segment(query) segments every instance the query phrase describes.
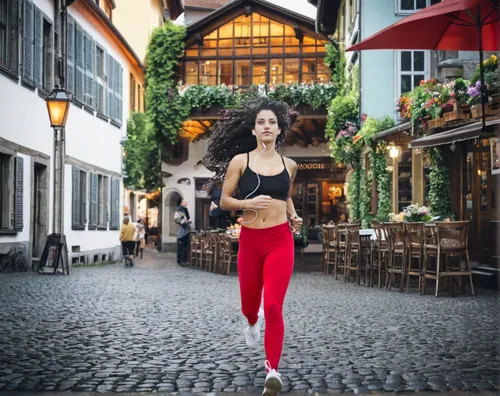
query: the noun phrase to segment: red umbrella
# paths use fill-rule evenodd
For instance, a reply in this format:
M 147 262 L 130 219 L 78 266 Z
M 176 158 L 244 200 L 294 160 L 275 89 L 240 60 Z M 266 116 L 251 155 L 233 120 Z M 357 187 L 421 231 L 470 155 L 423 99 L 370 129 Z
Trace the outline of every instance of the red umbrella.
M 484 88 L 483 51 L 500 51 L 500 13 L 499 0 L 444 0 L 439 3 L 421 10 L 405 18 L 347 49 L 347 51 L 352 51 L 374 49 L 421 49 L 479 51 L 480 58 L 481 86 Z M 483 127 L 484 125 L 484 102 L 485 96 L 483 93 Z

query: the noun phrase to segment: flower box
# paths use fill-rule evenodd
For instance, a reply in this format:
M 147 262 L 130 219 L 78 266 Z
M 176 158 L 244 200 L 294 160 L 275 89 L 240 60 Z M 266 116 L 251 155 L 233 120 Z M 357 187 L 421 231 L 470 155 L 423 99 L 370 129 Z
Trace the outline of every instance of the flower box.
M 453 111 L 449 112 L 443 114 L 443 122 L 446 123 L 458 120 L 463 120 L 465 119 L 470 118 L 470 111 L 467 107 L 467 109 L 454 109 Z
M 443 118 L 439 117 L 438 118 L 431 120 L 427 123 L 429 129 L 432 129 L 437 128 L 443 126 Z

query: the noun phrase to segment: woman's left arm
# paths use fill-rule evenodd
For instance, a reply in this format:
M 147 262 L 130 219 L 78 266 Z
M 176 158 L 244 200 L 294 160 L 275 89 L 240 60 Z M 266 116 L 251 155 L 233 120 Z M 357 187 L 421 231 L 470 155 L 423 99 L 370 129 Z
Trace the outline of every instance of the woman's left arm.
M 296 175 L 298 166 L 297 166 L 296 162 L 292 160 L 287 158 L 288 168 L 290 175 L 290 185 L 289 189 L 287 202 L 286 206 L 286 210 L 287 218 L 291 220 L 293 226 L 296 232 L 300 231 L 303 221 L 297 214 L 295 210 L 293 202 L 291 196 L 293 189 L 293 185 Z

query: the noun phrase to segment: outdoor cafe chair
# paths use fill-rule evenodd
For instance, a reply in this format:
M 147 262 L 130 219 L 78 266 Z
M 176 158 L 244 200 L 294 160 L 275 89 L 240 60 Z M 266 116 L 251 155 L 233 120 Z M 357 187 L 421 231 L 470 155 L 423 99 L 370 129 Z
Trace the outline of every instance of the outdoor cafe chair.
M 382 273 L 386 273 L 388 258 L 389 254 L 388 245 L 388 241 L 384 225 L 374 221 L 372 222 L 372 226 L 374 230 L 376 239 L 374 243 L 374 246 L 371 252 L 370 266 L 371 274 L 371 285 L 373 288 L 374 280 L 374 273 L 377 272 L 378 274 L 378 288 L 382 287 L 381 286 Z
M 396 274 L 401 275 L 400 286 L 400 290 L 402 293 L 405 276 L 406 262 L 406 255 L 405 236 L 403 223 L 385 222 L 383 224 L 387 233 L 388 243 L 389 257 L 387 269 L 387 276 L 386 287 L 391 290 L 393 281 Z M 400 257 L 400 261 L 396 260 Z
M 335 266 L 334 267 L 335 280 L 338 276 L 338 269 L 344 269 L 345 260 L 340 260 L 340 255 L 345 255 L 345 249 L 346 245 L 345 241 L 341 241 L 341 234 L 345 228 L 343 225 L 322 225 L 323 245 L 323 252 L 322 256 L 323 260 L 323 268 L 325 273 L 328 274 L 331 265 Z
M 202 253 L 202 249 L 201 234 L 196 232 L 192 232 L 191 234 L 191 238 L 190 261 L 190 266 L 199 266 L 201 261 Z
M 426 234 L 425 226 L 423 222 L 408 222 L 404 223 L 405 229 L 407 253 L 408 257 L 408 263 L 406 273 L 406 291 L 408 293 L 410 276 L 414 276 L 418 277 L 418 287 L 419 295 L 421 292 L 421 287 L 423 271 L 423 259 Z M 418 259 L 417 266 L 414 266 L 414 259 Z
M 425 283 L 426 279 L 432 279 L 436 280 L 435 296 L 438 297 L 440 279 L 446 277 L 460 277 L 460 285 L 461 283 L 461 277 L 465 276 L 469 277 L 472 295 L 475 295 L 472 278 L 472 273 L 470 265 L 468 247 L 468 240 L 470 225 L 470 221 L 457 221 L 455 222 L 436 222 L 435 227 L 436 241 L 437 245 L 436 248 L 426 248 L 424 255 L 424 268 L 422 288 L 422 294 L 425 294 Z M 429 257 L 434 255 L 436 258 L 436 266 L 435 270 L 429 268 Z M 457 265 L 452 262 L 453 258 L 457 259 Z M 462 256 L 464 256 L 464 263 L 462 263 Z

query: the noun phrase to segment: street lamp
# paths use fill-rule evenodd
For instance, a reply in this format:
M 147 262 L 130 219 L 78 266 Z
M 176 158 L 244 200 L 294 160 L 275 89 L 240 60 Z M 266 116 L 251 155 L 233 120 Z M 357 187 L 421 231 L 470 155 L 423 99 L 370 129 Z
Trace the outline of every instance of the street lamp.
M 52 273 L 56 273 L 60 262 L 62 263 L 63 272 L 69 274 L 69 267 L 66 240 L 64 233 L 64 178 L 65 156 L 65 127 L 71 99 L 66 90 L 56 86 L 45 99 L 51 125 L 54 129 L 54 167 L 53 188 L 54 192 L 53 207 L 53 221 L 52 234 L 48 235 L 45 247 L 42 255 L 39 272 L 46 273 L 43 269 L 49 267 L 54 269 Z
M 51 127 L 56 128 L 66 127 L 65 126 L 70 105 L 70 97 L 64 89 L 59 88 L 56 86 L 49 94 L 45 99 L 47 106 L 49 117 L 51 123 Z

